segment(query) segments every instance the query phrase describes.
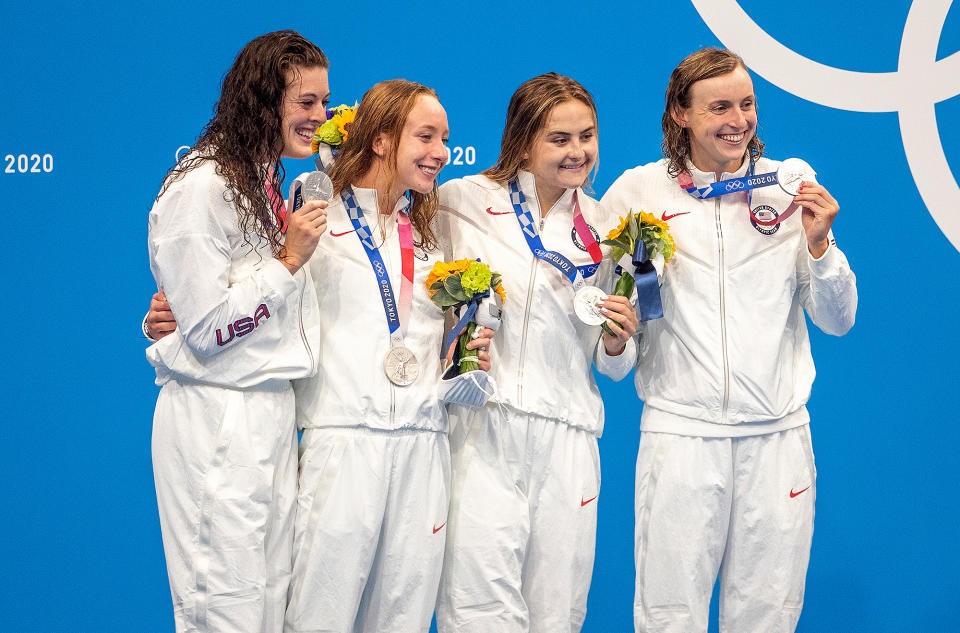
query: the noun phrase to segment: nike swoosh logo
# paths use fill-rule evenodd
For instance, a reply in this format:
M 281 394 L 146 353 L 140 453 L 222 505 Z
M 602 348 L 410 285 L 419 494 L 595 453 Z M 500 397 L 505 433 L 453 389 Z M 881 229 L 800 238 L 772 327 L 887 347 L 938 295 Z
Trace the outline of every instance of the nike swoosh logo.
M 338 237 L 351 233 L 355 231 L 355 229 L 353 229 L 340 233 L 334 233 L 331 229 L 330 231 L 330 235 L 334 237 Z
M 436 526 L 433 527 L 433 533 L 435 534 L 437 533 L 445 527 L 446 523 L 447 522 L 445 522 L 438 527 Z
M 792 488 L 789 494 L 790 496 L 790 498 L 794 498 L 799 495 L 801 494 L 810 488 L 810 486 L 808 486 L 808 487 L 796 492 L 794 492 Z
M 584 500 L 581 497 L 581 507 L 583 507 L 587 505 L 593 501 L 598 498 L 599 495 L 597 495 L 590 499 Z
M 663 221 L 667 221 L 680 215 L 682 215 L 690 213 L 691 212 L 681 212 L 668 215 L 666 212 L 662 212 L 661 216 L 661 220 Z
M 488 207 L 486 210 L 487 213 L 491 215 L 504 215 L 513 213 L 515 213 L 511 211 L 503 212 L 498 212 L 492 211 L 492 207 Z

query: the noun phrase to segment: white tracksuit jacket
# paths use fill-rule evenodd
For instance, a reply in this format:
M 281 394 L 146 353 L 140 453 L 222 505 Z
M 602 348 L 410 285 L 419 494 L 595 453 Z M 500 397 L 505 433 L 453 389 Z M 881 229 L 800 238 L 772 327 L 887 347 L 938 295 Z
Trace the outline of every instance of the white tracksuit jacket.
M 667 221 L 677 245 L 676 257 L 666 265 L 661 290 L 665 318 L 646 322 L 641 332 L 635 383 L 638 395 L 645 403 L 642 430 L 701 436 L 738 436 L 771 433 L 807 423 L 806 405 L 815 373 L 803 311 L 827 334 L 842 335 L 853 326 L 857 304 L 856 280 L 843 253 L 836 246 L 831 233 L 829 250 L 816 260 L 808 252 L 799 210 L 778 226 L 755 228 L 747 211 L 746 193 L 732 194 L 704 200 L 692 198 L 666 171 L 666 159 L 628 170 L 615 181 L 601 201 L 609 213 L 623 216 L 628 210 L 647 211 Z M 775 185 L 752 190 L 752 203 L 755 214 L 762 206 L 782 214 L 793 198 Z M 704 173 L 690 165 L 690 173 L 698 188 L 716 180 L 714 173 Z M 757 174 L 775 171 L 779 163 L 762 157 L 754 167 Z M 746 175 L 747 162 L 734 174 L 723 173 L 721 180 Z
M 305 268 L 293 275 L 271 254 L 268 242 L 252 236 L 248 244 L 237 224 L 236 206 L 225 201 L 226 182 L 215 173 L 215 162 L 206 161 L 169 187 L 149 214 L 149 247 L 150 265 L 159 289 L 164 291 L 178 324 L 177 330 L 146 349 L 149 362 L 157 369 L 157 385 L 179 377 L 211 385 L 241 389 L 273 381 L 286 381 L 314 374 L 317 359 L 315 345 L 318 323 L 314 286 Z
M 295 382 L 298 425 L 302 428 L 361 426 L 382 430 L 403 428 L 446 431 L 446 410 L 437 397 L 444 319 L 442 311 L 428 297 L 424 283 L 434 264 L 442 259 L 442 247 L 426 253 L 419 245 L 420 241 L 414 230 L 414 284 L 410 317 L 404 337 L 404 345 L 414 352 L 420 364 L 420 376 L 414 384 L 402 387 L 391 384 L 382 368 L 382 360 L 392 346 L 377 281 L 363 246 L 357 237 L 340 197 L 335 195 L 328 208 L 328 230 L 321 239 L 310 264 L 320 303 L 319 324 L 319 371 L 315 377 Z M 395 295 L 399 297 L 401 286 L 401 257 L 396 212 L 378 219 L 376 190 L 355 187 L 354 192 L 387 267 Z M 385 241 L 381 240 L 378 224 L 385 230 Z M 437 239 L 446 240 L 438 231 Z
M 179 328 L 146 350 L 161 387 L 154 418 L 152 453 L 162 535 L 178 633 L 196 631 L 273 632 L 281 629 L 290 574 L 297 471 L 292 379 L 313 375 L 316 365 L 318 316 L 314 286 L 306 269 L 293 275 L 273 257 L 267 240 L 245 236 L 238 225 L 236 207 L 225 200 L 228 190 L 213 161 L 206 161 L 172 184 L 150 211 L 148 241 L 150 263 L 158 288 L 165 292 Z
M 500 401 L 513 409 L 553 419 L 600 436 L 603 426 L 603 404 L 590 367 L 595 361 L 598 371 L 618 381 L 628 374 L 637 355 L 632 340 L 620 356 L 607 356 L 600 341 L 601 327 L 584 325 L 573 312 L 574 289 L 568 279 L 550 264 L 533 256 L 520 228 L 509 197 L 509 190 L 481 175 L 448 181 L 441 188 L 441 211 L 447 223 L 455 257 L 478 257 L 501 275 L 507 294 L 500 327 L 491 350 L 491 374 L 498 386 Z M 572 190 L 566 191 L 546 218 L 541 219 L 533 174 L 521 170 L 518 177 L 545 248 L 561 252 L 578 266 L 593 262 L 573 229 Z M 579 190 L 578 198 L 584 219 L 595 232 L 598 244 L 616 224 L 616 215 L 606 212 L 597 202 Z M 589 284 L 612 288 L 612 266 L 606 259 L 595 275 L 585 281 Z

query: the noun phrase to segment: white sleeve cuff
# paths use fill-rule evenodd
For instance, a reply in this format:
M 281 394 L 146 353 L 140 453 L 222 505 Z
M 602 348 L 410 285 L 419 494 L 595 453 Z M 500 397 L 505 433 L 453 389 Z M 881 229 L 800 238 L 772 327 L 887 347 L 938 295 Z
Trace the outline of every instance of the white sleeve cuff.
M 630 337 L 626 342 L 625 349 L 617 356 L 608 355 L 602 341 L 602 335 L 598 340 L 594 355 L 594 365 L 599 372 L 615 381 L 619 381 L 627 376 L 636 363 L 637 355 L 637 345 L 635 337 Z

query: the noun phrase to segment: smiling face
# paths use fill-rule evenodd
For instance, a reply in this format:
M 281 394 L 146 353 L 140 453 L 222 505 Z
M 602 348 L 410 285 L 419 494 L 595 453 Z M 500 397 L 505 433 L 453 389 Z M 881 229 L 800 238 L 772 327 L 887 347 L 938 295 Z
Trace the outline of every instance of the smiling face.
M 449 134 L 446 112 L 437 99 L 429 95 L 420 95 L 408 114 L 399 138 L 396 159 L 396 186 L 401 192 L 411 189 L 423 194 L 432 192 L 437 175 L 446 162 L 446 144 Z
M 753 84 L 747 71 L 742 67 L 737 67 L 732 72 L 695 82 L 690 88 L 690 107 L 678 108 L 671 116 L 681 127 L 686 128 L 690 143 L 690 160 L 699 170 L 707 172 L 735 172 L 741 165 L 749 143 L 756 133 L 757 117 Z
M 565 189 L 578 187 L 583 184 L 596 161 L 598 150 L 597 127 L 593 112 L 585 103 L 575 98 L 560 103 L 550 111 L 545 124 L 538 134 L 526 156 L 525 168 L 534 174 L 542 212 L 546 212 L 559 198 Z
M 315 129 L 326 120 L 326 109 L 330 95 L 327 69 L 316 67 L 295 67 L 287 73 L 286 81 L 287 85 L 283 100 L 281 126 L 284 144 L 283 157 L 299 159 L 309 158 L 313 154 L 311 146 Z

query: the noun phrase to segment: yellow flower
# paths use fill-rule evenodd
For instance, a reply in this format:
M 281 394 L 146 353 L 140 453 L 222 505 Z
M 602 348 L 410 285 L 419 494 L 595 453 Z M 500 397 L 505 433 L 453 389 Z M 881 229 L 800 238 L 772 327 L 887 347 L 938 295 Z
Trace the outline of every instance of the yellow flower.
M 610 231 L 607 236 L 606 239 L 610 240 L 618 238 L 626 227 L 629 221 L 630 214 L 628 213 L 626 217 L 620 218 L 620 222 L 617 228 Z
M 506 296 L 506 292 L 502 284 L 497 284 L 497 287 L 493 290 L 500 296 L 502 304 L 505 304 Z
M 640 211 L 640 218 L 641 222 L 658 227 L 665 231 L 669 231 L 669 227 L 667 223 L 661 220 L 654 215 L 646 212 Z
M 352 108 L 344 108 L 334 115 L 333 120 L 336 124 L 339 131 L 344 141 L 348 138 L 348 126 L 355 120 L 356 114 L 355 110 Z
M 465 271 L 474 260 L 468 259 L 464 259 L 451 262 L 436 262 L 430 273 L 428 275 L 425 284 L 428 290 L 428 292 L 435 282 L 444 280 L 451 275 Z
M 663 238 L 665 245 L 664 251 L 665 259 L 665 263 L 669 262 L 672 258 L 675 252 L 676 245 L 674 240 L 668 232 L 664 232 Z

